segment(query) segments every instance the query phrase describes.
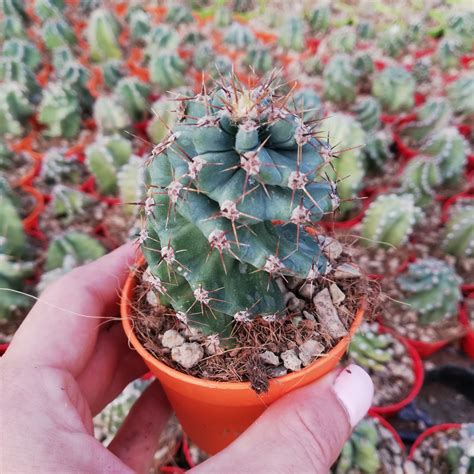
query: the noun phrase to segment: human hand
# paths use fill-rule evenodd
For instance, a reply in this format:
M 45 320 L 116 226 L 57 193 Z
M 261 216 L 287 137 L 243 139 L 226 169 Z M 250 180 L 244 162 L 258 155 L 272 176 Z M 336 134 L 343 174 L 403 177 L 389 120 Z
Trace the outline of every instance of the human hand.
M 0 458 L 0 472 L 148 472 L 160 433 L 170 413 L 170 408 L 158 382 L 153 383 L 134 405 L 122 427 L 107 449 L 93 437 L 92 417 L 119 394 L 128 383 L 145 372 L 146 368 L 136 353 L 130 350 L 120 324 L 111 321 L 117 314 L 118 295 L 134 257 L 133 246 L 126 245 L 93 263 L 75 270 L 48 288 L 33 308 L 16 334 L 5 356 L 0 360 L 2 448 Z M 196 468 L 197 472 L 279 472 L 286 473 L 301 472 L 326 473 L 337 457 L 352 428 L 366 413 L 372 400 L 373 388 L 369 376 L 357 366 L 351 366 L 340 373 L 334 372 L 318 382 L 293 392 L 275 403 L 232 445 Z

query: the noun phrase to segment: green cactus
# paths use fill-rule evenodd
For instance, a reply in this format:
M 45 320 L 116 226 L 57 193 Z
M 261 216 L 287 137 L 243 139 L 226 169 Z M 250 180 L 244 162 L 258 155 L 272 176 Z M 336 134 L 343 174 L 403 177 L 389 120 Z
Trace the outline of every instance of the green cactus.
M 24 2 L 21 0 L 0 0 L 0 11 L 4 16 L 11 15 L 16 15 L 21 18 L 27 19 L 27 15 L 24 6 Z
M 331 13 L 329 5 L 322 5 L 315 8 L 310 12 L 306 14 L 308 23 L 310 27 L 312 33 L 318 34 L 322 34 L 326 33 L 329 27 L 330 13 Z
M 118 186 L 117 175 L 118 171 L 123 165 L 129 161 L 132 151 L 132 149 L 130 141 L 117 135 L 105 137 L 100 137 L 97 141 L 86 148 L 86 163 L 91 173 L 95 178 L 96 184 L 99 192 L 105 195 L 113 195 L 117 193 Z
M 40 88 L 33 71 L 29 66 L 16 58 L 7 56 L 0 58 L 0 82 L 15 82 L 26 87 L 28 96 L 32 101 L 36 102 L 40 91 Z
M 375 38 L 376 34 L 374 27 L 372 22 L 365 20 L 362 19 L 357 23 L 356 30 L 358 37 L 363 40 L 371 40 Z
M 66 46 L 73 46 L 76 42 L 76 36 L 73 29 L 69 25 L 66 20 L 60 17 L 61 18 L 50 18 L 45 21 L 42 26 L 41 33 L 45 45 L 49 50 L 53 50 L 56 48 Z
M 226 33 L 224 36 L 224 42 L 227 44 L 232 46 L 237 49 L 241 50 L 245 50 L 255 42 L 255 38 L 253 32 L 247 26 L 240 23 L 234 22 L 228 28 Z
M 328 45 L 331 50 L 337 53 L 349 53 L 353 52 L 356 46 L 357 40 L 357 36 L 354 28 L 350 26 L 346 26 L 334 30 L 330 35 L 328 39 Z
M 151 31 L 151 23 L 150 18 L 147 12 L 142 8 L 138 6 L 130 6 L 126 16 L 126 20 L 128 24 L 131 38 L 136 41 L 144 41 L 146 37 Z
M 352 337 L 348 351 L 349 358 L 359 365 L 371 372 L 380 372 L 387 369 L 387 363 L 393 361 L 394 354 L 392 348 L 394 337 L 388 333 L 382 334 L 379 331 L 379 325 L 376 323 L 369 324 L 364 322 L 359 329 Z
M 3 82 L 0 87 L 0 136 L 11 136 L 15 137 L 20 136 L 24 133 L 24 128 L 23 124 L 31 115 L 33 111 L 32 107 L 28 99 L 26 88 L 20 84 L 13 82 Z
M 41 55 L 37 47 L 30 41 L 16 38 L 7 40 L 3 45 L 2 52 L 3 58 L 10 57 L 19 62 L 23 63 L 33 71 L 37 69 L 41 62 Z
M 338 459 L 330 471 L 335 474 L 349 474 L 353 472 L 368 474 L 378 474 L 383 466 L 381 457 L 378 452 L 378 445 L 382 440 L 379 424 L 375 419 L 365 418 L 357 424 L 350 438 L 345 444 Z
M 90 17 L 86 32 L 86 36 L 90 49 L 90 55 L 93 62 L 104 62 L 113 59 L 121 59 L 122 54 L 118 40 L 120 32 L 120 27 L 116 19 L 113 15 L 111 11 L 103 8 L 99 8 L 94 11 Z
M 166 91 L 184 85 L 185 81 L 186 65 L 180 57 L 176 54 L 171 52 L 172 53 L 156 53 L 151 59 L 149 65 L 150 78 L 152 83 L 158 86 L 162 90 Z
M 47 184 L 55 184 L 62 183 L 79 184 L 82 178 L 81 165 L 75 160 L 67 157 L 64 149 L 52 147 L 45 152 L 42 159 L 40 177 Z
M 93 115 L 99 129 L 103 134 L 112 134 L 123 130 L 130 126 L 131 122 L 130 118 L 120 100 L 115 94 L 98 97 L 94 105 L 94 110 Z
M 374 131 L 380 128 L 381 122 L 380 115 L 381 117 L 381 106 L 378 100 L 370 96 L 365 97 L 359 97 L 354 105 L 352 109 L 358 121 L 366 132 Z
M 368 79 L 370 75 L 374 72 L 375 66 L 372 58 L 369 52 L 363 51 L 357 52 L 354 56 L 354 67 L 358 74 L 359 80 L 364 79 Z
M 466 198 L 465 200 L 459 200 L 451 210 L 449 218 L 446 224 L 442 246 L 444 251 L 449 254 L 456 256 L 457 258 L 470 257 L 474 257 L 474 200 Z
M 212 43 L 208 41 L 204 41 L 199 44 L 196 48 L 193 55 L 193 64 L 194 68 L 198 71 L 205 71 L 211 69 L 215 60 L 215 54 L 214 49 Z
M 443 455 L 445 461 L 450 472 L 458 474 L 472 474 L 474 471 L 474 454 L 473 450 L 474 440 L 474 423 L 466 423 L 468 424 L 463 424 L 459 430 L 459 439 L 454 440 L 450 439 Z
M 52 199 L 50 205 L 54 216 L 66 224 L 72 223 L 78 216 L 85 215 L 88 207 L 90 207 L 95 201 L 88 195 L 82 192 L 67 186 L 61 184 L 57 184 L 53 188 L 51 192 Z
M 416 206 L 414 198 L 411 194 L 381 194 L 369 206 L 362 222 L 361 236 L 364 238 L 360 242 L 366 246 L 370 246 L 377 245 L 382 246 L 389 245 L 399 247 L 405 244 L 413 232 L 415 224 L 419 222 L 423 215 L 421 209 Z
M 452 117 L 452 111 L 447 100 L 443 98 L 431 98 L 424 104 L 416 109 L 416 118 L 413 122 L 409 122 L 400 129 L 400 135 L 409 140 L 410 142 L 418 144 L 426 139 L 430 134 L 435 134 L 449 123 Z
M 437 62 L 441 68 L 441 69 L 446 70 L 458 67 L 459 63 L 459 58 L 462 52 L 462 46 L 460 40 L 456 38 L 451 38 L 443 38 L 439 41 L 435 55 Z
M 442 184 L 443 178 L 437 160 L 427 156 L 417 156 L 408 163 L 403 172 L 401 179 L 401 188 L 403 192 L 411 193 L 415 198 L 417 205 L 424 207 L 431 203 L 436 193 L 436 189 Z
M 2 142 L 0 142 L 0 171 L 6 171 L 11 169 L 12 168 L 13 160 L 15 153 L 8 147 L 6 143 Z
M 171 51 L 177 48 L 180 42 L 180 38 L 177 32 L 168 25 L 164 24 L 155 27 L 149 36 L 147 43 L 147 47 L 145 51 L 145 57 L 150 58 L 154 56 L 158 51 L 163 52 L 161 51 L 167 50 Z
M 147 134 L 154 143 L 159 143 L 168 135 L 169 131 L 174 125 L 178 117 L 178 112 L 180 107 L 178 102 L 170 99 L 166 97 L 162 97 L 153 104 L 151 108 L 152 114 L 152 118 L 149 123 L 147 129 Z
M 389 113 L 395 113 L 409 110 L 413 107 L 414 103 L 415 81 L 412 75 L 404 69 L 398 66 L 389 66 L 379 73 L 375 75 L 372 90 L 373 95 L 379 100 L 384 110 Z
M 405 51 L 407 47 L 407 33 L 399 24 L 395 24 L 390 27 L 384 30 L 381 34 L 379 38 L 378 44 L 382 51 L 389 56 L 396 58 L 400 57 Z
M 146 223 L 140 237 L 155 287 L 161 294 L 161 303 L 174 307 L 180 318 L 210 333 L 230 333 L 233 321 L 246 321 L 260 314 L 274 315 L 285 310 L 283 296 L 272 277 L 289 274 L 302 279 L 311 279 L 318 273 L 324 274 L 328 268 L 317 242 L 304 232 L 304 223 L 320 219 L 324 213 L 333 211 L 338 202 L 332 183 L 317 179 L 315 172 L 324 162 L 318 151 L 321 145 L 314 139 L 312 131 L 298 119 L 285 111 L 285 98 L 276 98 L 272 79 L 249 91 L 234 78 L 233 82 L 208 95 L 200 95 L 188 101 L 186 114 L 170 135 L 153 150 L 153 158 L 148 166 L 150 187 L 143 207 Z M 274 219 L 289 222 L 284 226 L 273 225 Z
M 125 77 L 118 82 L 115 88 L 115 93 L 120 100 L 132 121 L 136 121 L 145 118 L 149 108 L 148 99 L 150 92 L 150 87 L 139 79 L 135 77 Z
M 279 40 L 279 44 L 284 48 L 288 50 L 295 51 L 299 52 L 303 50 L 305 46 L 304 29 L 304 25 L 302 19 L 298 17 L 291 17 L 286 20 L 281 27 L 280 31 Z
M 194 22 L 194 18 L 191 11 L 187 6 L 183 5 L 172 5 L 169 9 L 165 19 L 166 22 L 177 26 Z
M 423 57 L 416 60 L 411 71 L 417 83 L 417 84 L 421 84 L 431 82 L 432 66 L 432 61 L 430 57 Z
M 125 69 L 122 61 L 118 60 L 110 60 L 105 62 L 101 65 L 101 69 L 103 76 L 104 82 L 106 87 L 110 90 L 114 89 L 121 78 L 125 76 Z
M 134 215 L 138 213 L 139 209 L 136 203 L 140 203 L 143 198 L 143 191 L 145 184 L 145 169 L 142 159 L 134 155 L 132 155 L 129 160 L 117 173 L 117 181 L 120 199 L 123 205 L 124 212 L 129 215 Z
M 394 156 L 394 155 L 391 149 L 393 142 L 391 134 L 384 130 L 380 130 L 375 132 L 374 131 L 367 133 L 365 145 L 363 152 L 367 165 L 370 170 L 379 171 L 383 170 L 387 162 L 391 160 Z
M 410 306 L 410 310 L 415 311 L 420 325 L 427 325 L 454 317 L 458 314 L 458 305 L 462 297 L 460 286 L 462 280 L 448 264 L 440 260 L 433 258 L 426 258 L 424 259 L 419 259 L 409 265 L 406 271 L 399 276 L 396 281 L 400 289 L 405 296 L 404 302 Z
M 214 16 L 214 24 L 219 28 L 224 28 L 229 26 L 232 22 L 233 17 L 232 12 L 232 10 L 224 5 L 220 5 L 216 10 Z
M 472 49 L 472 43 L 474 35 L 474 12 L 470 11 L 457 11 L 448 18 L 446 36 L 449 37 L 454 37 L 458 39 L 462 45 L 463 52 L 469 53 Z
M 474 74 L 465 74 L 451 84 L 447 88 L 447 95 L 455 113 L 459 115 L 462 115 L 471 120 L 474 120 Z
M 64 0 L 35 0 L 35 12 L 38 17 L 44 22 L 50 18 L 54 18 L 61 17 L 65 9 Z
M 272 57 L 268 48 L 260 46 L 251 46 L 248 50 L 243 60 L 244 65 L 245 65 L 252 70 L 261 75 L 269 71 L 273 68 L 273 62 Z
M 345 54 L 335 54 L 326 66 L 323 73 L 324 83 L 324 94 L 327 99 L 338 104 L 350 104 L 354 102 L 357 92 L 357 85 L 358 75 L 351 57 Z
M 74 138 L 79 132 L 81 121 L 81 112 L 78 97 L 72 90 L 65 88 L 59 83 L 50 83 L 44 92 L 42 100 L 39 106 L 39 110 L 38 121 L 49 128 L 43 132 L 46 136 L 53 137 Z
M 15 15 L 6 15 L 0 19 L 0 39 L 4 40 L 15 39 L 13 38 L 22 39 L 27 39 L 26 28 L 22 20 L 19 16 Z
M 319 96 L 312 88 L 304 88 L 295 92 L 289 104 L 289 108 L 293 113 L 302 118 L 304 122 L 314 122 L 323 118 L 323 106 Z
M 347 114 L 341 113 L 336 113 L 331 116 L 323 120 L 318 131 L 319 136 L 327 136 L 329 143 L 337 144 L 336 148 L 326 151 L 327 159 L 331 161 L 320 171 L 322 176 L 328 175 L 330 179 L 338 179 L 337 190 L 341 199 L 346 201 L 341 204 L 340 209 L 343 214 L 349 211 L 355 207 L 355 202 L 350 200 L 355 198 L 362 187 L 365 174 L 365 169 L 366 165 L 363 153 L 363 146 L 367 137 L 361 126 L 354 118 Z
M 3 180 L 1 181 L 0 206 L 0 255 L 7 255 L 11 257 L 23 257 L 27 244 L 27 239 L 23 229 L 22 221 L 17 208 L 18 206 L 10 196 L 12 192 L 7 183 Z

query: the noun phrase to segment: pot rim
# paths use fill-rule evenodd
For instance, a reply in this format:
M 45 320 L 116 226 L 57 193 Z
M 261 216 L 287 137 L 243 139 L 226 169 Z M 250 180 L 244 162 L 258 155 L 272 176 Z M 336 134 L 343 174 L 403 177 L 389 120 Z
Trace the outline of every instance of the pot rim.
M 445 423 L 441 424 L 435 425 L 429 428 L 424 431 L 417 437 L 412 446 L 409 452 L 408 460 L 412 460 L 416 451 L 422 442 L 431 435 L 438 432 L 442 431 L 446 431 L 452 429 L 459 429 L 462 425 L 459 423 Z
M 130 303 L 132 293 L 135 287 L 136 275 L 136 269 L 130 272 L 123 288 L 120 303 L 120 311 L 122 324 L 128 340 L 131 345 L 138 353 L 143 358 L 145 362 L 158 368 L 169 376 L 180 379 L 184 382 L 196 386 L 237 391 L 235 390 L 249 389 L 252 383 L 248 382 L 228 382 L 214 381 L 189 375 L 172 368 L 160 361 L 144 348 L 134 333 L 130 317 Z M 311 372 L 317 367 L 324 365 L 325 359 L 333 353 L 339 351 L 343 346 L 348 346 L 350 339 L 360 325 L 362 321 L 366 307 L 366 301 L 362 300 L 349 330 L 349 334 L 345 336 L 326 354 L 322 357 L 318 359 L 304 369 L 279 377 L 269 379 L 269 387 L 282 381 L 286 383 L 291 382 L 295 382 L 295 387 L 311 370 Z M 141 255 L 134 267 L 137 268 L 143 264 L 145 260 Z

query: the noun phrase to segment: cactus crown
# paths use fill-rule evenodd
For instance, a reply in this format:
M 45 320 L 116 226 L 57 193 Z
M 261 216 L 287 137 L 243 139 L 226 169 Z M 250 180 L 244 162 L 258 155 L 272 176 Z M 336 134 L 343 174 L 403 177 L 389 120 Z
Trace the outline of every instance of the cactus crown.
M 234 78 L 209 94 L 205 89 L 197 97 L 187 100 L 185 113 L 170 135 L 155 147 L 149 167 L 149 189 L 143 207 L 146 225 L 140 236 L 155 290 L 161 293 L 162 302 L 173 307 L 179 317 L 207 331 L 219 333 L 229 331 L 233 320 L 246 321 L 258 315 L 273 317 L 285 311 L 282 295 L 273 278 L 285 275 L 312 280 L 329 269 L 317 241 L 305 233 L 306 226 L 320 219 L 324 213 L 333 211 L 338 202 L 332 183 L 318 179 L 318 171 L 325 163 L 319 151 L 324 146 L 314 138 L 313 129 L 287 110 L 288 96 L 277 97 L 274 90 L 275 78 L 271 77 L 252 89 L 247 89 Z M 274 224 L 275 220 L 285 221 L 284 226 Z
M 415 81 L 412 75 L 403 68 L 396 66 L 391 66 L 386 68 L 381 72 L 375 75 L 372 90 L 373 95 L 380 101 L 383 109 L 389 113 L 394 113 L 410 109 L 414 104 Z
M 412 194 L 382 194 L 375 199 L 370 205 L 363 219 L 361 235 L 365 239 L 361 242 L 365 245 L 380 245 L 387 244 L 397 246 L 403 245 L 408 239 L 413 231 L 414 226 L 420 219 L 422 215 L 421 211 L 415 204 Z
M 445 251 L 460 258 L 465 257 L 474 257 L 474 200 L 466 198 L 467 199 L 458 201 L 451 211 L 449 219 L 446 225 L 445 236 L 442 244 Z
M 458 304 L 462 297 L 460 289 L 461 279 L 448 264 L 440 260 L 432 258 L 420 259 L 410 264 L 405 272 L 397 278 L 398 285 L 404 294 L 409 295 L 405 298 L 405 302 L 410 305 L 410 309 L 416 312 L 418 316 L 420 325 L 425 325 L 445 319 L 450 318 L 457 314 L 458 308 Z

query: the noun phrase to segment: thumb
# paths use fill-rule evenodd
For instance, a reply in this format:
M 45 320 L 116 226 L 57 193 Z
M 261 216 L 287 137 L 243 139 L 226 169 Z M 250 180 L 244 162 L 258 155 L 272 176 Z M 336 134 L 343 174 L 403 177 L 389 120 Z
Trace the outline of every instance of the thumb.
M 292 392 L 270 406 L 251 427 L 227 448 L 193 470 L 193 472 L 248 472 L 253 474 L 273 472 L 283 473 L 308 472 L 319 474 L 326 474 L 335 461 L 354 427 L 365 415 L 370 407 L 373 396 L 373 384 L 368 374 L 359 366 L 351 365 L 341 371 L 333 372 L 317 382 Z

